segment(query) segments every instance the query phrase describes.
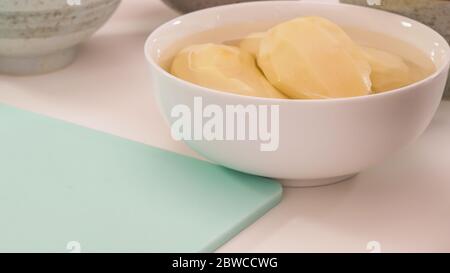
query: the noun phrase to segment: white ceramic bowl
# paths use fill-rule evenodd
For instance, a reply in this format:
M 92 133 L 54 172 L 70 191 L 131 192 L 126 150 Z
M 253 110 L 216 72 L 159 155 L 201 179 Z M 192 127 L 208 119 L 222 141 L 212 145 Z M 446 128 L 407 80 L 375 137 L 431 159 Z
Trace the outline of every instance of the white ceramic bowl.
M 171 112 L 176 105 L 183 104 L 192 107 L 194 97 L 202 97 L 204 105 L 215 104 L 223 108 L 227 105 L 280 105 L 279 149 L 271 152 L 261 152 L 259 141 L 186 141 L 191 148 L 208 159 L 224 166 L 244 172 L 263 176 L 283 179 L 283 184 L 291 186 L 311 186 L 328 184 L 344 180 L 381 161 L 394 152 L 416 139 L 428 126 L 440 102 L 448 74 L 450 59 L 450 48 L 444 38 L 427 26 L 405 17 L 377 10 L 349 5 L 288 1 L 246 3 L 207 9 L 179 17 L 161 26 L 150 35 L 145 46 L 145 53 L 151 69 L 155 95 L 163 114 L 170 123 L 174 122 Z M 236 39 L 248 33 L 250 27 L 232 27 L 254 22 L 263 22 L 253 30 L 264 30 L 263 24 L 285 21 L 294 17 L 316 15 L 328 18 L 342 26 L 353 27 L 386 34 L 395 37 L 415 46 L 431 58 L 437 68 L 436 72 L 424 80 L 403 88 L 385 93 L 361 97 L 323 100 L 286 100 L 249 97 L 231 94 L 200 87 L 177 78 L 165 71 L 160 64 L 166 56 L 173 54 L 197 33 L 230 25 L 232 30 L 216 38 L 221 41 Z M 206 42 L 199 38 L 197 42 Z
M 0 73 L 18 75 L 25 75 L 49 72 L 66 66 L 74 60 L 77 52 L 77 45 L 86 40 L 107 21 L 119 5 L 121 0 L 0 0 Z

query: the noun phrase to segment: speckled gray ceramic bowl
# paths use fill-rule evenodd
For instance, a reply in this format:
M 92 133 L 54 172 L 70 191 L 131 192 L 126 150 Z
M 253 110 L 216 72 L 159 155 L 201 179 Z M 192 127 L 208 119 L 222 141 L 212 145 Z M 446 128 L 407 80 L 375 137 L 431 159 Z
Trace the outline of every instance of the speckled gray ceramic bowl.
M 265 0 L 161 0 L 169 6 L 176 10 L 180 12 L 186 13 L 206 8 L 222 5 L 232 4 L 237 3 L 255 1 L 267 1 Z
M 343 3 L 362 5 L 397 13 L 412 18 L 430 26 L 444 36 L 450 44 L 450 0 L 370 0 L 372 1 L 364 0 L 339 0 Z M 450 98 L 450 76 L 444 93 L 445 97 Z
M 86 40 L 107 21 L 119 5 L 121 0 L 0 0 L 0 73 L 18 75 L 24 75 L 44 73 L 59 69 L 68 65 L 74 60 L 77 50 L 77 45 Z

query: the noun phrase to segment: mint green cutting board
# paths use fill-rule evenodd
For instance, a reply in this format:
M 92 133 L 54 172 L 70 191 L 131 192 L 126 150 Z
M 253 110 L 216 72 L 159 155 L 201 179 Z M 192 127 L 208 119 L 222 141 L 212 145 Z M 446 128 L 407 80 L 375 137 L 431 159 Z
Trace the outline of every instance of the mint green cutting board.
M 232 171 L 222 167 L 67 123 L 0 104 L 0 252 L 71 252 L 67 249 L 84 252 L 206 252 L 213 251 L 253 222 L 278 203 L 281 197 L 282 190 L 279 184 L 271 180 Z

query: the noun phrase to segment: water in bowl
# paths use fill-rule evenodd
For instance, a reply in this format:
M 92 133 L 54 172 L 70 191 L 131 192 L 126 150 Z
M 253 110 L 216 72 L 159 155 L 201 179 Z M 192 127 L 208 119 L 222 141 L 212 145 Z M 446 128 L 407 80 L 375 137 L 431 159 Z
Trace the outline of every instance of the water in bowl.
M 351 27 L 342 27 L 351 38 L 361 46 L 370 47 L 386 51 L 402 57 L 405 62 L 409 67 L 413 82 L 418 82 L 428 77 L 436 71 L 436 66 L 433 61 L 431 56 L 412 45 L 397 38 L 384 34 Z M 172 46 L 167 48 L 159 57 L 159 63 L 161 67 L 168 71 L 175 55 L 183 48 L 193 44 L 212 43 L 216 43 L 235 44 L 243 38 L 252 33 L 265 31 L 276 24 L 272 22 L 251 22 L 242 24 L 226 26 L 207 30 L 196 33 L 178 41 Z

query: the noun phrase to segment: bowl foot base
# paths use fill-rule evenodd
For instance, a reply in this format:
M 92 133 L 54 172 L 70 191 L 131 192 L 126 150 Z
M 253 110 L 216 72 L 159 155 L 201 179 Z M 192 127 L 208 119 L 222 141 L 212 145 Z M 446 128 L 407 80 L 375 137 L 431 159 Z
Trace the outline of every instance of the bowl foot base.
M 340 176 L 328 178 L 314 179 L 304 179 L 306 180 L 299 179 L 295 179 L 291 180 L 285 179 L 279 180 L 281 184 L 285 187 L 317 187 L 330 185 L 346 181 L 352 178 L 358 174 L 359 173 L 355 173 L 353 174 Z
M 69 48 L 50 53 L 50 54 L 34 56 L 20 56 L 14 57 L 0 56 L 0 74 L 5 74 L 21 76 L 37 74 L 41 74 L 51 72 L 63 68 L 67 66 L 73 62 L 77 54 L 77 49 L 78 48 L 74 47 Z

